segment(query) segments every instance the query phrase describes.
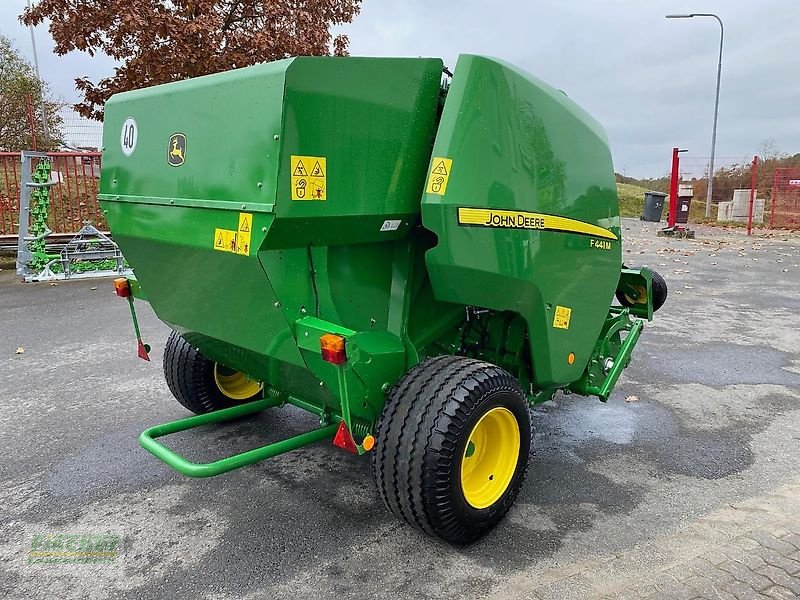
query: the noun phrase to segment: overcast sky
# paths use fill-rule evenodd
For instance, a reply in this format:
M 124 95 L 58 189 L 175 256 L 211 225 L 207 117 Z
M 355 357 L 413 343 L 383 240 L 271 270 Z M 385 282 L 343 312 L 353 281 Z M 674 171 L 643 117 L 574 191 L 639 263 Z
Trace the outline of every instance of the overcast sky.
M 365 0 L 361 14 L 344 30 L 350 37 L 352 55 L 397 56 L 438 56 L 454 67 L 458 53 L 478 53 L 498 57 L 516 64 L 564 91 L 604 124 L 610 139 L 616 170 L 632 176 L 657 176 L 668 172 L 672 146 L 688 148 L 693 159 L 709 156 L 719 36 L 717 21 L 709 18 L 665 20 L 666 13 L 715 12 L 726 24 L 717 148 L 721 161 L 755 155 L 766 140 L 774 140 L 778 151 L 800 153 L 800 0 L 475 0 Z M 111 59 L 75 53 L 62 57 L 55 56 L 47 29 L 36 28 L 41 73 L 59 96 L 68 101 L 78 100 L 73 78 L 88 75 L 93 81 L 112 72 Z M 0 32 L 11 37 L 24 55 L 31 57 L 30 36 L 16 20 L 26 0 L 1 0 L 0 5 Z

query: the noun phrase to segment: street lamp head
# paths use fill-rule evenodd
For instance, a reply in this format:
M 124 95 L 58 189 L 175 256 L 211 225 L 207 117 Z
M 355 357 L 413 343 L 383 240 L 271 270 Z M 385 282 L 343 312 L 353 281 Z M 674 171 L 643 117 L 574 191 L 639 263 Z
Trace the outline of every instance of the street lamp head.
M 665 18 L 671 18 L 669 19 L 678 18 L 691 18 L 695 16 L 694 14 L 670 14 L 665 16 L 667 17 Z

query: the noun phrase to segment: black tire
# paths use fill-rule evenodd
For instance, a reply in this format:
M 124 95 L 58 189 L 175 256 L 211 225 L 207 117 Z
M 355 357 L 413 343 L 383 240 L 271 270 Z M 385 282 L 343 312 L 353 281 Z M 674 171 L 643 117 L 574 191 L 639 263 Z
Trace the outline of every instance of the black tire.
M 262 390 L 247 398 L 235 400 L 225 395 L 216 383 L 215 374 L 216 363 L 206 357 L 173 330 L 167 341 L 163 357 L 163 370 L 168 387 L 179 403 L 189 410 L 197 414 L 201 414 L 225 408 L 262 397 Z
M 667 285 L 663 277 L 657 272 L 653 270 L 652 272 L 652 290 L 653 310 L 654 312 L 660 309 L 666 301 L 668 293 Z M 622 306 L 629 307 L 633 306 L 635 303 L 631 302 L 625 294 L 618 290 L 615 293 L 617 299 Z
M 444 356 L 426 360 L 407 372 L 389 393 L 377 427 L 373 466 L 376 483 L 382 500 L 395 515 L 422 531 L 455 544 L 470 543 L 492 529 L 507 513 L 521 488 L 527 467 L 531 443 L 531 424 L 527 400 L 516 379 L 504 370 L 486 362 L 459 356 Z M 467 459 L 467 445 L 478 423 L 485 414 L 499 408 L 513 415 L 519 432 L 519 450 L 510 480 L 497 500 L 485 508 L 476 508 L 467 500 L 462 482 L 462 462 Z

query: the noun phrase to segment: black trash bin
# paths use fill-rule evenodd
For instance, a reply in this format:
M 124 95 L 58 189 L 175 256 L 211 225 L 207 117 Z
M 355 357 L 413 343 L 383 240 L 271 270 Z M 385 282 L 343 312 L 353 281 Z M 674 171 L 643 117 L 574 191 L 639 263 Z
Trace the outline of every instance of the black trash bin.
M 660 222 L 667 194 L 661 192 L 649 191 L 645 193 L 643 214 L 640 220 L 652 222 Z
M 690 196 L 678 196 L 678 202 L 676 219 L 676 223 L 683 224 L 687 224 L 692 197 Z

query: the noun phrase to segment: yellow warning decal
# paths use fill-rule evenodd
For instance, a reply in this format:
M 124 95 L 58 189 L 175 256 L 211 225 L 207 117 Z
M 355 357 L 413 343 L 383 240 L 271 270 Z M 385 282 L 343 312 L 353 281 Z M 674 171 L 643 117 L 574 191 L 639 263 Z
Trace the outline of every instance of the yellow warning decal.
M 253 217 L 251 213 L 239 213 L 238 226 L 236 237 L 236 253 L 245 256 L 249 255 L 251 242 L 252 222 Z
M 252 214 L 248 213 L 239 213 L 238 229 L 236 230 L 239 232 L 246 233 L 250 233 L 252 229 Z
M 250 254 L 251 245 L 252 217 L 252 213 L 239 213 L 237 230 L 232 230 L 217 228 L 214 231 L 214 250 L 233 253 L 246 256 Z
M 458 223 L 463 226 L 541 230 L 572 233 L 597 237 L 612 240 L 618 240 L 618 236 L 611 231 L 602 227 L 574 219 L 560 216 L 521 211 L 458 207 Z
M 556 308 L 553 323 L 554 328 L 564 329 L 568 329 L 570 324 L 571 314 L 571 308 L 561 306 L 557 304 Z
M 327 172 L 326 157 L 305 156 L 291 155 L 290 167 L 291 173 L 291 200 L 326 200 L 327 178 Z
M 217 228 L 214 233 L 214 249 L 223 252 L 236 252 L 236 237 L 237 232 L 232 230 Z
M 440 157 L 435 157 L 432 159 L 426 192 L 441 195 L 445 194 L 447 185 L 452 167 L 452 159 Z

